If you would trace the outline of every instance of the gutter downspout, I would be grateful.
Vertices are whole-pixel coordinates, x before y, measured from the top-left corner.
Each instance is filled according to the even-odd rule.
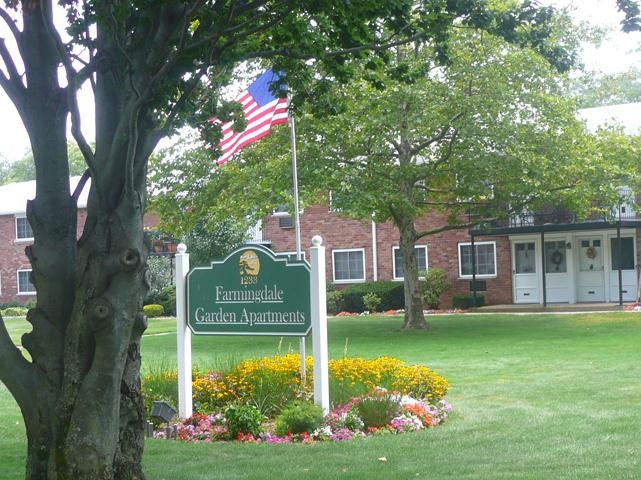
[[[476,262],[475,241],[475,237],[473,233],[471,235],[472,264],[472,289],[473,307],[477,307],[477,298],[476,277]]]
[[[372,220],[371,225],[372,247],[372,260],[373,278],[374,282],[378,280],[377,252],[377,227],[376,222]]]

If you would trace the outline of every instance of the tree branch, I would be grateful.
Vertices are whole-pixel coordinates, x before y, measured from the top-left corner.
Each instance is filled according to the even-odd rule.
[[[9,51],[6,46],[4,39],[0,39],[0,55],[7,69],[9,76],[7,77],[4,72],[0,72],[0,84],[17,108],[23,103],[26,90],[21,80],[21,77],[17,69]]]
[[[31,410],[31,400],[36,389],[33,372],[33,365],[27,361],[11,339],[6,328],[3,318],[0,313],[0,379],[7,387],[18,403],[24,414]]]
[[[48,34],[52,39],[61,62],[65,70],[68,82],[66,89],[67,107],[71,115],[71,131],[72,135],[76,141],[90,170],[94,173],[95,165],[93,151],[81,131],[81,123],[80,112],[76,93],[80,87],[81,79],[72,64],[72,60],[67,51],[58,32],[52,24],[53,13],[49,10],[50,4],[42,2],[42,12],[43,22]]]
[[[0,74],[0,84],[15,105],[19,108],[22,103],[26,91],[20,74],[14,61],[7,47],[4,39],[0,39],[0,57],[4,63],[9,76],[7,77],[4,73]],[[16,26],[14,21],[5,9],[0,8],[0,17],[8,27],[18,47],[19,51],[22,51],[21,44],[21,33]]]
[[[416,240],[428,236],[440,233],[447,231],[464,229],[465,228],[471,228],[479,224],[481,221],[472,221],[459,224],[451,224],[445,225],[437,228],[426,230],[416,232]],[[487,218],[483,218],[482,221],[483,222],[489,222],[500,219],[500,217],[489,217]]]
[[[451,130],[451,124],[463,116],[463,112],[460,112],[451,118],[447,125],[443,126],[439,132],[433,136],[422,142],[418,144],[410,151],[410,155],[414,156],[418,154],[423,150],[428,147],[432,144],[440,141],[444,139]],[[457,133],[457,129],[455,129],[451,140],[453,141]]]

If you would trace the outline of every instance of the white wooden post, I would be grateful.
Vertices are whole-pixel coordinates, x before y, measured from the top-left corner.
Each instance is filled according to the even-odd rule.
[[[178,412],[180,418],[188,418],[192,416],[192,369],[191,346],[191,332],[187,324],[186,277],[189,271],[189,254],[186,253],[187,247],[182,243],[177,246],[177,253],[175,257],[176,313],[177,335],[178,390]]]
[[[317,235],[312,238],[311,259],[310,292],[311,300],[311,321],[312,329],[314,389],[314,400],[316,404],[322,406],[324,413],[329,413],[329,393],[327,327],[326,298],[325,247],[321,246],[322,238]]]

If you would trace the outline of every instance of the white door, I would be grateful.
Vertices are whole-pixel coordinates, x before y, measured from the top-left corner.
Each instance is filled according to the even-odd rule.
[[[619,258],[621,259],[621,280],[622,300],[628,302],[637,300],[637,277],[635,265],[635,246],[633,237],[621,237],[620,242],[620,246],[621,256],[619,257],[619,241],[616,237],[610,237],[610,250],[612,262],[610,277],[610,301],[615,302],[619,302]]]
[[[577,298],[578,302],[601,302],[605,301],[605,282],[604,261],[605,251],[602,237],[585,237],[578,238],[577,281]]]
[[[566,244],[566,240],[554,240],[545,242],[546,296],[546,301],[552,303],[569,303],[570,291],[567,255]]]
[[[534,241],[520,241],[513,243],[513,262],[514,268],[513,272],[514,292],[514,303],[540,303],[540,300],[537,273],[536,244]]]

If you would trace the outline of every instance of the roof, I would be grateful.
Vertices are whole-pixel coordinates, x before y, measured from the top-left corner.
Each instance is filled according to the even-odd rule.
[[[0,186],[0,215],[21,214],[25,214],[27,201],[35,198],[36,190],[36,183],[34,179],[31,181],[14,183]],[[86,208],[90,182],[89,179],[78,199],[78,208]],[[81,177],[79,175],[69,178],[71,190],[73,192]]]
[[[637,134],[641,133],[641,102],[633,103],[613,105],[583,109],[579,110],[579,117],[586,121],[587,126],[590,131],[596,131],[599,127],[607,125],[618,124],[624,127],[625,133],[630,134]]]

